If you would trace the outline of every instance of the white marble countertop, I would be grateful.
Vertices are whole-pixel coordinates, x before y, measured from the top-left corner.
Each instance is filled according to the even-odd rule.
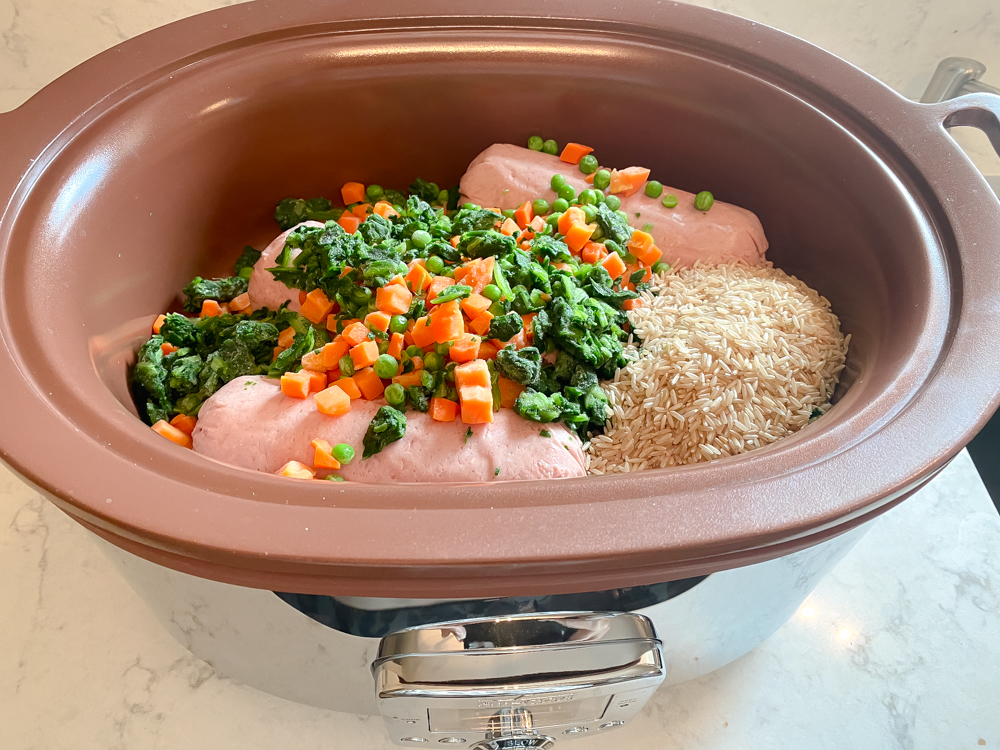
[[[881,518],[856,548],[820,585],[794,617],[759,648],[730,665],[700,679],[659,692],[639,718],[609,739],[574,740],[578,750],[599,750],[614,745],[639,750],[768,748],[941,750],[1000,746],[1000,519],[965,452],[929,486]],[[390,748],[379,719],[334,713],[278,699],[218,675],[164,632],[79,526],[0,467],[0,745],[0,750],[77,750]],[[864,68],[908,96],[918,97],[938,60],[951,54],[979,58],[991,68],[985,79],[1000,85],[1000,19],[995,0],[718,0],[700,3],[735,12],[804,37]],[[183,16],[229,3],[222,0],[0,0],[0,111],[14,107],[52,79],[92,55],[128,37]],[[955,133],[976,164],[988,174],[1000,174],[1000,163],[979,132]]]

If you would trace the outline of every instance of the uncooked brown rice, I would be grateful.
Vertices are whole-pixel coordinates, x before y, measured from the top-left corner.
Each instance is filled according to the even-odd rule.
[[[735,455],[772,443],[806,426],[816,411],[825,411],[844,364],[850,337],[844,337],[826,299],[794,277],[778,269],[734,264],[679,269],[652,278],[652,292],[642,292],[642,304],[628,314],[635,333],[627,352],[632,361],[604,384],[612,410],[605,434],[593,437],[587,447],[590,474],[606,474],[676,466]]]

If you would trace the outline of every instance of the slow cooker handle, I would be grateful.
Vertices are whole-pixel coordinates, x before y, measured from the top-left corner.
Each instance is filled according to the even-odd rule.
[[[927,104],[932,117],[946,128],[961,126],[969,126],[977,128],[984,132],[996,152],[1000,157],[1000,89],[982,82],[980,78],[986,71],[986,65],[969,58],[952,57],[941,60],[920,101]]]

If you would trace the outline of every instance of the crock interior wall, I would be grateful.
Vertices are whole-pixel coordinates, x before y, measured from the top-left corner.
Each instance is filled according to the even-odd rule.
[[[507,36],[501,30],[459,49],[426,44],[415,54],[357,39],[363,54],[334,55],[331,38],[296,39],[232,51],[171,73],[93,123],[60,153],[35,184],[14,236],[25,252],[8,260],[8,294],[35,296],[35,314],[21,321],[22,345],[40,349],[52,364],[51,372],[33,373],[40,382],[65,391],[65,373],[104,380],[105,408],[116,401],[134,412],[125,385],[125,365],[153,315],[167,308],[193,274],[223,274],[246,243],[261,248],[278,232],[271,215],[277,201],[287,196],[338,198],[340,185],[349,179],[401,188],[416,176],[454,185],[473,156],[494,141],[524,143],[530,134],[591,144],[604,165],[647,165],[662,183],[691,191],[710,189],[718,199],[746,207],[759,215],[771,245],[769,259],[827,295],[852,338],[850,369],[855,385],[829,420],[859,410],[892,380],[920,331],[923,312],[908,300],[919,299],[929,277],[921,229],[903,191],[882,163],[829,118],[780,89],[708,59],[663,48],[624,45],[614,54],[592,55],[571,38],[549,37],[530,55],[531,34],[522,30]],[[255,70],[253,76],[231,76],[236,67]]]

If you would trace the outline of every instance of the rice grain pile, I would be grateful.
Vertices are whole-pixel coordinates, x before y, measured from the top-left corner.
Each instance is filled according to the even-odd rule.
[[[593,438],[587,446],[590,474],[629,472],[682,465],[736,455],[777,441],[807,425],[815,411],[825,412],[845,361],[850,336],[844,338],[828,301],[799,280],[778,269],[734,264],[683,268],[652,278],[652,292],[642,292],[642,305],[627,313],[635,331],[628,352],[631,362],[603,385],[613,411],[604,434]]]

